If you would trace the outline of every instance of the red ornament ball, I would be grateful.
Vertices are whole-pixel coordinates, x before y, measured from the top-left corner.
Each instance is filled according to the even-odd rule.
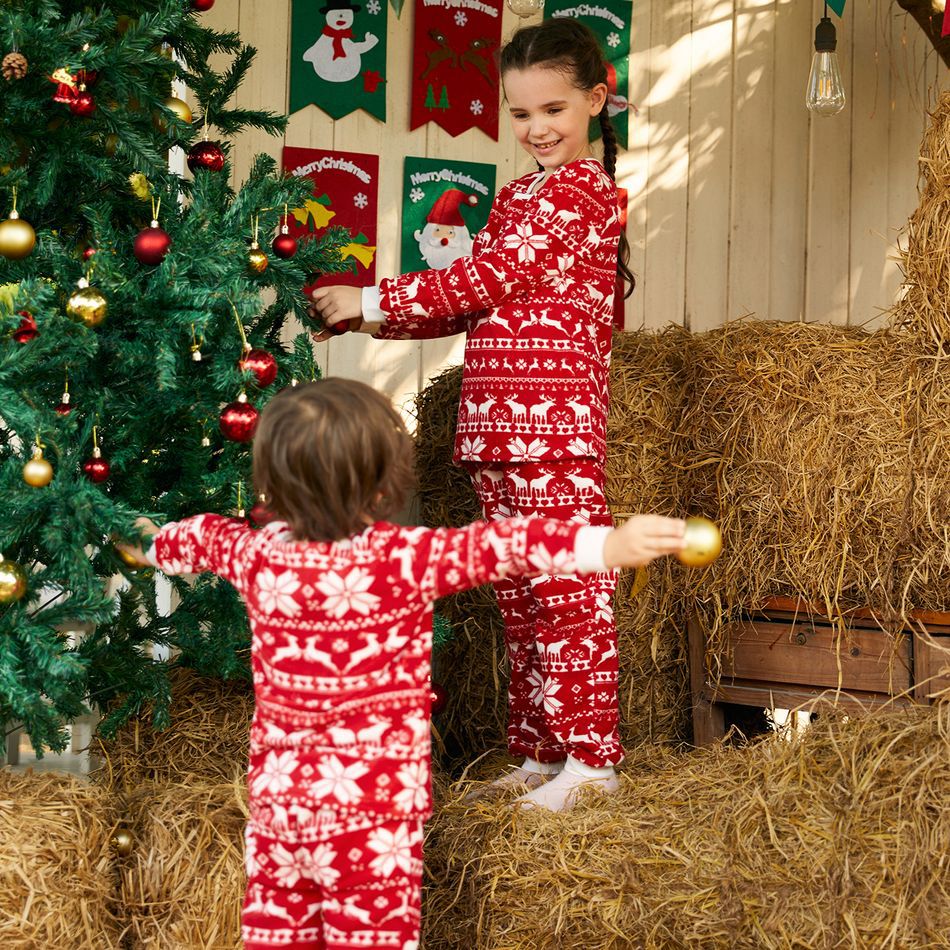
[[[21,323],[17,329],[13,334],[13,340],[18,343],[24,344],[35,338],[38,334],[38,329],[34,318],[28,311],[22,310],[17,313],[21,318]]]
[[[200,12],[204,12],[211,9],[213,7],[215,0],[191,0],[191,5],[193,9]]]
[[[95,454],[83,463],[82,469],[87,478],[94,483],[101,483],[105,481],[109,478],[111,471],[108,461]]]
[[[440,684],[433,682],[430,689],[430,696],[432,712],[436,716],[443,711],[447,704],[447,693],[444,687]]]
[[[239,368],[243,371],[249,371],[253,372],[256,384],[262,388],[269,386],[276,378],[278,369],[277,359],[269,352],[262,349],[249,349],[238,362]]]
[[[97,248],[91,245],[83,249],[82,256],[84,260],[88,260],[92,258],[97,252]]]
[[[248,519],[254,524],[258,526],[263,526],[277,519],[277,516],[262,502],[257,502],[250,510],[248,514]]]
[[[221,171],[224,166],[225,156],[223,150],[216,142],[202,141],[195,144],[188,152],[187,163],[190,170],[194,173],[201,169],[212,171]]]
[[[133,253],[139,262],[146,265],[158,265],[163,260],[171,245],[171,237],[154,221],[151,226],[141,231],[136,237],[133,244]]]
[[[54,407],[54,411],[61,416],[65,417],[69,415],[73,408],[68,399],[68,394],[65,394],[62,401]]]
[[[341,321],[332,325],[327,325],[326,328],[331,334],[338,336],[350,331],[356,332],[362,324],[362,320],[359,316],[348,320]]]
[[[76,94],[75,98],[70,101],[69,106],[71,112],[76,115],[83,117],[88,117],[94,114],[96,110],[96,103],[91,93],[86,90],[82,90]]]
[[[232,441],[246,443],[252,440],[259,418],[258,410],[246,401],[246,397],[242,395],[238,400],[227,405],[222,411],[219,417],[219,424],[220,430],[224,437]]]
[[[277,235],[271,245],[274,253],[277,257],[284,259],[292,258],[296,253],[298,249],[298,244],[295,238],[288,233],[283,232]]]

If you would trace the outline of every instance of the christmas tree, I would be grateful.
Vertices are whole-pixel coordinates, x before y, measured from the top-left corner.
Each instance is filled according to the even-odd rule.
[[[232,588],[207,577],[173,581],[178,603],[169,616],[158,615],[153,571],[122,562],[112,541],[135,538],[134,520],[142,513],[162,522],[202,511],[252,512],[249,441],[261,406],[280,388],[316,375],[308,336],[283,331],[289,315],[306,320],[303,286],[315,274],[340,268],[338,249],[350,239],[341,229],[299,244],[280,227],[286,214],[309,198],[309,182],[279,177],[272,159],[259,156],[242,188],[229,186],[228,138],[248,125],[280,133],[284,117],[228,107],[255,55],[237,36],[204,28],[200,15],[214,0],[141,0],[89,5],[79,0],[13,0],[0,7],[0,285],[0,654],[0,721],[23,723],[36,748],[63,748],[66,724],[91,705],[110,709],[107,731],[144,706],[153,707],[158,726],[165,722],[170,662],[222,677],[247,676],[248,634],[243,607]],[[179,146],[187,152],[191,177],[169,171],[169,151]],[[190,106],[172,94],[175,80],[188,86]],[[229,60],[222,72],[208,66],[212,52]],[[171,661],[155,658],[155,645],[164,645]]]

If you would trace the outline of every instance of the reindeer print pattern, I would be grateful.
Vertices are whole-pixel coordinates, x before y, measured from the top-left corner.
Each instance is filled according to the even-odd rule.
[[[430,767],[430,667],[433,601],[442,596],[512,576],[533,576],[542,571],[575,572],[576,524],[536,518],[481,522],[462,529],[405,527],[380,523],[338,543],[297,543],[280,522],[256,531],[243,521],[204,514],[165,526],[154,538],[154,563],[172,573],[214,572],[231,583],[244,598],[251,626],[255,711],[250,735],[248,857],[250,887],[245,910],[245,946],[415,947],[418,936],[422,822],[431,812]]]
[[[539,179],[534,173],[504,185],[496,198],[485,229],[476,236],[471,257],[461,258],[448,268],[407,275],[380,283],[380,306],[387,317],[377,337],[422,339],[467,332],[461,399],[455,450],[455,462],[498,464],[513,461],[547,461],[585,457],[604,461],[609,369],[619,221],[616,187],[595,159],[583,159],[556,170],[538,191],[533,190]],[[524,249],[530,234],[530,254]]]
[[[558,762],[570,754],[593,767],[616,763],[623,757],[618,732],[618,659],[611,601],[616,581],[614,572],[580,576],[510,576],[494,584],[503,619],[510,667],[508,746],[513,756],[528,755],[542,762]],[[611,516],[604,496],[602,468],[592,459],[573,459],[564,461],[511,464],[498,468],[481,467],[472,469],[472,479],[487,519],[491,520],[511,511],[524,515],[538,514],[596,525],[611,525]]]

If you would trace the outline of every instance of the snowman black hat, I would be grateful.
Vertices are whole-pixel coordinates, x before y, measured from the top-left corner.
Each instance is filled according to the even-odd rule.
[[[320,14],[325,14],[333,10],[351,10],[355,13],[361,10],[362,6],[357,3],[349,2],[349,0],[325,0],[324,4],[319,9]]]

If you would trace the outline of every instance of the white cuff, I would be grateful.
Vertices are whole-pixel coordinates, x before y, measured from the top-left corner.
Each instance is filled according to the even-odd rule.
[[[361,302],[362,316],[364,323],[375,324],[381,324],[385,322],[387,315],[380,307],[381,295],[379,288],[376,286],[368,286],[361,289]]]
[[[607,536],[614,529],[609,526],[591,526],[585,525],[580,528],[575,537],[575,547],[574,551],[577,573],[586,574],[607,571],[604,555],[604,550]]]
[[[156,568],[159,568],[157,557],[155,550],[155,543],[154,539],[144,554],[145,560],[151,565]]]

